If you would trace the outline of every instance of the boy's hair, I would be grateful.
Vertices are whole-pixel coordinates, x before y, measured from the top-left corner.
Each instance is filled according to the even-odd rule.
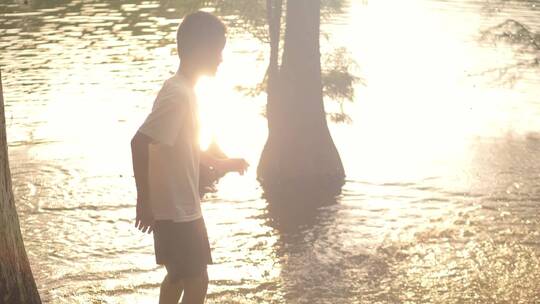
[[[191,54],[202,48],[214,45],[223,37],[225,36],[226,28],[223,22],[215,16],[209,13],[202,11],[197,11],[197,12],[186,15],[177,30],[177,43],[178,55],[181,57]]]

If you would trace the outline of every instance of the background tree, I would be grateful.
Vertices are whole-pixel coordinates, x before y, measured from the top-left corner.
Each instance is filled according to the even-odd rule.
[[[6,133],[3,92],[0,71],[0,175],[1,173],[0,182],[0,303],[13,304],[19,303],[32,304],[41,302],[33,276],[26,253],[20,229],[18,217],[13,196],[8,156]]]
[[[279,197],[277,201],[292,194],[304,193],[323,200],[339,193],[343,184],[345,175],[341,159],[329,132],[323,100],[320,52],[320,20],[321,4],[320,0],[298,0],[286,2],[286,25],[283,51],[281,64],[278,64],[282,0],[268,0],[268,17],[270,33],[271,54],[268,72],[267,98],[267,114],[269,133],[257,170],[258,178],[262,185],[268,198]]]

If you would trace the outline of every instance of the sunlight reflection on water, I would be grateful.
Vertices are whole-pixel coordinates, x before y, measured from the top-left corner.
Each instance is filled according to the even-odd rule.
[[[355,102],[345,106],[354,123],[330,126],[347,171],[347,182],[336,204],[307,211],[298,230],[288,231],[273,216],[254,177],[257,161],[266,137],[266,122],[261,115],[265,97],[248,98],[233,90],[236,85],[254,86],[264,75],[267,47],[249,35],[235,30],[224,53],[225,60],[215,80],[206,80],[198,87],[204,146],[214,137],[226,153],[234,157],[246,157],[252,166],[246,176],[230,175],[221,180],[217,192],[206,197],[203,207],[216,264],[210,267],[209,303],[505,303],[509,302],[536,303],[540,301],[540,169],[539,80],[537,66],[523,70],[523,78],[512,86],[492,82],[497,76],[481,72],[513,62],[519,54],[507,44],[493,45],[479,42],[480,31],[513,17],[540,33],[540,12],[526,2],[496,2],[394,1],[387,0],[364,4],[353,0],[343,13],[322,25],[330,40],[322,40],[323,52],[343,45],[352,53],[369,85],[357,87]],[[11,2],[0,3],[0,46],[13,183],[26,246],[41,295],[46,303],[146,303],[155,301],[164,270],[155,266],[151,238],[133,229],[134,197],[129,140],[149,109],[161,82],[175,70],[174,33],[179,12],[174,8],[163,9],[159,2],[121,3],[66,1],[27,9]]]

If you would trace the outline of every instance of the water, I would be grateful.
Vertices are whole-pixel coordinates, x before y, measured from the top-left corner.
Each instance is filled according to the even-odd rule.
[[[331,130],[347,171],[347,183],[336,203],[307,213],[294,230],[277,224],[255,180],[255,167],[267,133],[263,115],[264,97],[245,97],[233,87],[254,85],[263,77],[268,47],[244,30],[232,27],[224,61],[215,80],[204,80],[199,87],[203,144],[214,137],[229,156],[246,157],[252,166],[246,177],[232,174],[220,181],[217,192],[206,197],[203,206],[216,264],[210,267],[209,303],[540,303],[540,291],[540,78],[539,67],[525,63],[500,74],[501,68],[538,59],[538,49],[482,37],[482,32],[510,18],[522,23],[533,32],[540,33],[540,3],[532,1],[488,1],[382,0],[369,3],[354,1],[343,3],[343,11],[327,16],[322,29],[329,37],[322,42],[323,54],[344,46],[358,64],[357,72],[368,85],[357,84],[355,101],[344,105],[352,124],[331,124]],[[3,78],[12,177],[25,244],[42,299],[47,303],[155,303],[164,270],[154,264],[152,239],[133,228],[135,193],[128,142],[145,116],[162,81],[175,71],[174,32],[184,8],[158,1],[75,1],[33,2],[26,7],[21,0],[0,2],[0,64]],[[337,103],[328,102],[327,109],[334,112]],[[226,20],[236,20],[233,13]]]

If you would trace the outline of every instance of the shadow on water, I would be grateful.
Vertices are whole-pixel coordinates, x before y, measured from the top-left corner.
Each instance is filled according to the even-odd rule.
[[[266,212],[263,216],[266,221],[267,225],[275,229],[278,239],[274,246],[280,265],[280,279],[284,300],[302,303],[327,303],[346,302],[357,297],[358,290],[357,285],[366,277],[361,277],[360,272],[367,269],[360,265],[365,262],[370,264],[371,270],[381,265],[369,254],[358,252],[352,252],[343,244],[357,241],[349,239],[347,234],[336,233],[348,225],[347,220],[343,221],[338,215],[344,210],[340,203],[341,196],[323,191],[324,187],[309,186],[305,184],[297,187],[295,191],[290,190],[285,193],[273,194],[266,192],[264,196],[267,202]]]
[[[282,235],[297,234],[319,224],[319,217],[322,207],[334,205],[338,203],[337,199],[332,193],[324,193],[315,187],[304,187],[303,189],[299,187],[296,192],[290,190],[286,193],[275,193],[271,194],[267,192],[263,195],[267,201],[267,214],[269,226],[279,231]]]

